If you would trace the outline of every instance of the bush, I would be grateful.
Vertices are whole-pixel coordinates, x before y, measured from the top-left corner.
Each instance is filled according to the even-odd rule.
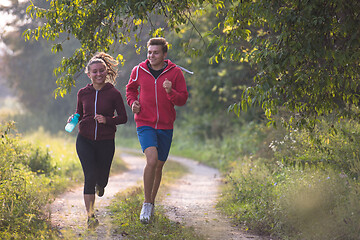
[[[277,159],[281,159],[284,164],[288,166],[295,166],[303,168],[308,167],[313,167],[330,168],[348,175],[352,178],[358,178],[360,173],[360,151],[358,146],[360,141],[360,124],[353,121],[343,121],[334,125],[324,120],[320,123],[317,126],[312,133],[305,131],[292,131],[284,135],[282,139],[275,139],[268,145],[272,148]],[[335,128],[337,131],[333,132]]]
[[[293,169],[288,171],[286,180],[277,185],[279,195],[276,204],[278,208],[276,213],[278,226],[274,229],[279,235],[286,236],[290,236],[294,239],[358,239],[360,232],[358,228],[360,221],[360,217],[358,213],[360,212],[360,198],[357,193],[359,189],[359,185],[345,176],[330,170],[325,171],[321,170],[295,170]]]
[[[227,175],[225,179],[226,184],[225,187],[222,201],[217,205],[220,207],[229,215],[235,219],[238,224],[243,225],[260,234],[267,234],[271,233],[275,222],[274,218],[275,200],[277,196],[275,187],[277,183],[271,171],[262,163],[261,158],[254,162],[250,157],[241,162],[239,161],[233,162],[231,171]]]
[[[299,144],[299,137],[306,136],[296,132],[290,139],[276,140],[279,144],[275,147],[270,143],[270,147],[275,151],[275,157],[271,159],[264,159],[257,157],[245,157],[231,163],[231,169],[226,175],[226,184],[223,198],[219,205],[226,213],[234,218],[238,224],[242,224],[256,232],[285,239],[307,239],[311,240],[324,239],[357,239],[360,234],[359,226],[360,222],[360,198],[358,194],[360,186],[356,179],[344,173],[339,166],[328,163],[311,164],[311,160],[326,156],[319,148],[311,148],[310,139],[305,137]],[[308,159],[304,164],[294,164],[284,161],[286,155],[300,159]],[[327,143],[332,147],[332,153],[342,152],[342,148],[351,149],[350,146],[339,145]],[[340,155],[334,154],[330,157],[336,161],[340,162]],[[338,142],[344,142],[344,138],[337,134]],[[344,157],[350,156],[344,153]],[[356,157],[353,162],[357,161]]]
[[[47,178],[42,175],[38,175],[30,170],[28,166],[24,164],[26,158],[31,152],[28,147],[20,144],[17,138],[9,135],[10,131],[14,123],[10,123],[5,126],[1,126],[0,161],[0,203],[2,207],[0,210],[0,234],[3,239],[24,239],[24,235],[28,239],[48,239],[55,235],[46,221],[46,217],[43,213],[43,206],[49,203],[50,197],[48,187],[52,182]]]

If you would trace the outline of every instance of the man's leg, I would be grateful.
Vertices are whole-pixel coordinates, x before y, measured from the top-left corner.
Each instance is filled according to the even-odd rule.
[[[146,165],[144,169],[143,179],[144,183],[144,189],[145,201],[144,201],[140,215],[140,221],[145,224],[149,223],[154,211],[154,207],[151,196],[153,187],[154,185],[155,175],[157,163],[158,154],[157,149],[156,147],[147,147],[144,152],[146,157]]]
[[[154,186],[154,183],[158,161],[158,152],[156,147],[147,147],[144,152],[146,157],[146,165],[145,167],[143,176],[144,186],[145,203],[154,203],[152,198],[152,194]]]
[[[163,167],[165,163],[165,161],[162,161],[158,160],[155,172],[154,184],[152,190],[151,199],[151,203],[155,204],[155,200],[161,181],[162,177],[162,173]]]

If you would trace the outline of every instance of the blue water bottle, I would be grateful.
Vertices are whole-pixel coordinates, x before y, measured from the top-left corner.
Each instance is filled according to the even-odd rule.
[[[75,114],[74,114],[70,122],[67,123],[65,127],[65,130],[70,133],[71,132],[72,132],[79,120],[80,115],[77,113]]]

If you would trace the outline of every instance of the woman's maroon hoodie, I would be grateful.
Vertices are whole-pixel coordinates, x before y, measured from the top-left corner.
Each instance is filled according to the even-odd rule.
[[[92,84],[89,84],[85,87],[79,90],[77,96],[77,108],[76,113],[80,114],[79,121],[79,133],[86,138],[93,140],[105,140],[114,139],[116,130],[116,125],[127,123],[127,116],[121,94],[111,83],[107,83],[99,90],[95,89]],[[99,124],[94,118],[96,113],[106,117],[106,124]],[[115,116],[114,112],[115,110],[118,116]]]

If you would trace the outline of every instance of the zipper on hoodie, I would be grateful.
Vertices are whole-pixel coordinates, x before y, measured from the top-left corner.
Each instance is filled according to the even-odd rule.
[[[97,113],[97,102],[98,94],[98,90],[96,90],[95,101],[94,105],[95,109],[95,116]],[[98,139],[97,138],[97,132],[98,124],[96,118],[95,120],[95,127],[94,140]]]
[[[159,111],[158,106],[157,89],[157,80],[159,77],[174,67],[170,67],[170,68],[163,71],[158,77],[158,78],[156,78],[150,73],[152,72],[147,71],[145,68],[141,67],[144,71],[148,73],[153,77],[154,77],[155,81],[155,86],[154,84],[155,90],[155,99],[156,105],[157,119],[155,125],[155,129],[157,129],[157,127],[159,120]]]

